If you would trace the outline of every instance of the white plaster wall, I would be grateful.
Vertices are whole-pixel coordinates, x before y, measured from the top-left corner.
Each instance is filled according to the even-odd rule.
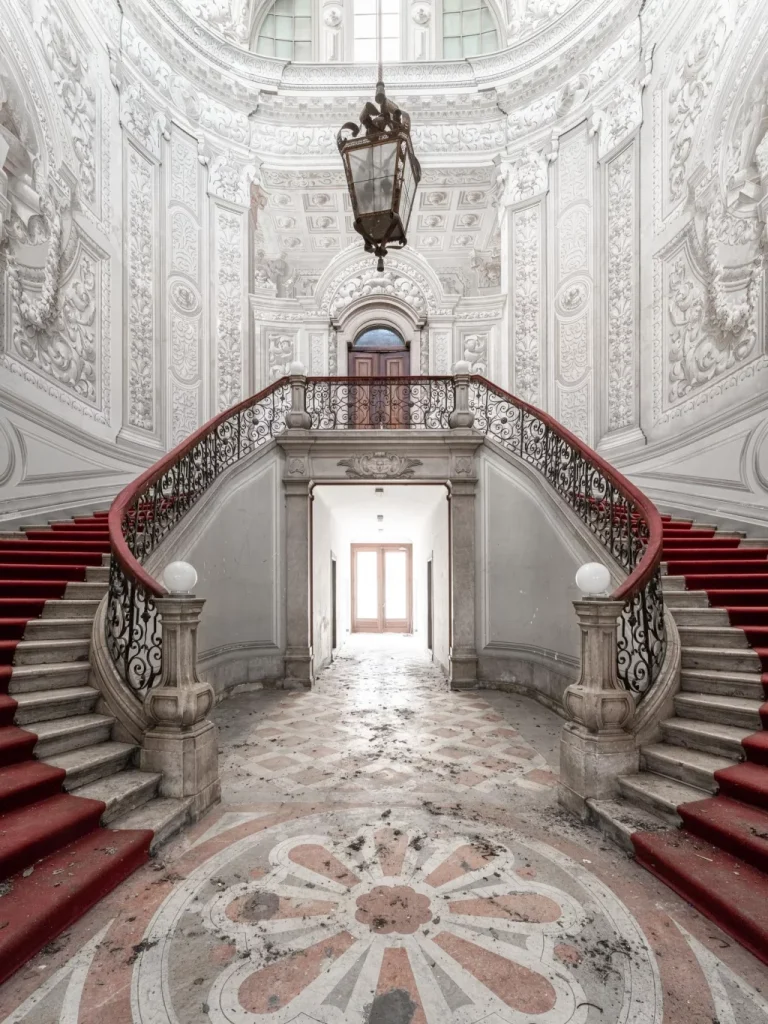
[[[253,464],[252,469],[231,482],[214,512],[197,525],[184,549],[175,549],[172,556],[189,560],[198,570],[197,595],[206,599],[199,632],[199,656],[203,674],[212,681],[218,692],[238,684],[279,679],[282,674],[282,656],[283,560],[284,556],[281,458],[272,451]]]
[[[426,525],[421,557],[432,558],[433,570],[433,659],[447,675],[448,670],[450,599],[449,575],[448,520],[448,504],[447,500],[435,509]],[[425,605],[422,629],[425,643],[427,633],[426,610],[426,570],[424,566],[424,597]]]
[[[484,450],[480,456],[477,510],[478,535],[477,564],[477,595],[479,674],[484,681],[533,694],[551,706],[559,707],[563,690],[574,678],[579,652],[579,633],[571,602],[579,596],[574,580],[577,568],[592,557],[588,548],[563,529],[563,521],[554,505],[550,508],[524,476],[494,453]]]
[[[322,494],[318,493],[313,497],[312,510],[312,529],[313,545],[312,560],[313,610],[313,632],[312,643],[314,672],[318,672],[330,662],[332,653],[332,637],[331,630],[332,616],[331,593],[331,543],[332,521],[331,511]],[[337,575],[337,588],[339,583]]]

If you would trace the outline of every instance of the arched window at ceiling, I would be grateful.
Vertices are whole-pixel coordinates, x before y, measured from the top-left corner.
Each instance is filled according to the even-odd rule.
[[[312,48],[312,21],[311,14],[312,0],[276,0],[261,25],[256,50],[259,54],[285,60],[309,62],[313,59]]]
[[[297,62],[311,62],[324,59],[330,62],[352,61],[371,64],[376,62],[376,0],[273,0],[257,31],[255,50],[261,55]],[[500,45],[499,31],[491,0],[438,0],[412,8],[405,0],[382,0],[382,46],[384,63],[417,60],[459,60],[497,51]]]
[[[375,63],[377,59],[377,0],[354,0],[354,62]],[[400,42],[401,0],[381,0],[382,22],[382,58],[385,63],[401,60]]]
[[[399,333],[389,327],[377,326],[378,327],[367,328],[358,335],[353,346],[354,350],[365,349],[403,349],[407,346]]]
[[[462,59],[496,51],[499,47],[495,22],[491,12],[484,0],[443,0],[443,59]]]

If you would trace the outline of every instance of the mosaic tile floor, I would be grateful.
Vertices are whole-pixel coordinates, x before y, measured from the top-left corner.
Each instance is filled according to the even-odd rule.
[[[348,644],[312,692],[268,691],[241,693],[217,707],[224,801],[8,982],[0,994],[2,1024],[129,1024],[513,1024],[756,1024],[768,1022],[768,971],[596,832],[559,812],[555,796],[559,718],[528,699],[490,691],[453,693],[410,638],[362,638]]]

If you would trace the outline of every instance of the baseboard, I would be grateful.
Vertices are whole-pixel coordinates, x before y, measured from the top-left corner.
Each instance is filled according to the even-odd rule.
[[[226,645],[200,652],[198,662],[201,678],[213,685],[217,703],[234,693],[268,686],[283,678],[284,674],[283,652],[272,643],[245,642]]]
[[[563,717],[562,696],[566,688],[578,678],[579,661],[576,657],[536,646],[499,641],[488,644],[478,652],[478,681],[481,686],[531,697]]]

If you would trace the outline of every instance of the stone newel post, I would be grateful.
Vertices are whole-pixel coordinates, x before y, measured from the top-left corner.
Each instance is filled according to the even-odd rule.
[[[212,686],[197,677],[197,631],[204,600],[180,594],[156,599],[163,630],[163,661],[160,684],[149,692],[144,703],[147,715],[156,724],[145,734],[140,757],[141,770],[163,773],[159,791],[163,796],[191,800],[190,812],[193,820],[201,816],[209,806],[220,799],[220,782],[218,772],[218,742],[216,726],[206,718],[215,701]]]
[[[563,728],[561,741],[559,802],[584,818],[588,812],[587,801],[591,799],[610,799],[617,793],[617,776],[637,772],[639,763],[639,755],[634,736],[627,732],[634,718],[635,704],[631,693],[622,688],[617,676],[617,626],[624,604],[605,598],[591,598],[573,602],[581,630],[581,672],[579,680],[566,689],[563,700],[565,709],[570,719]]]
[[[306,395],[307,379],[305,373],[305,367],[299,362],[292,362],[289,367],[289,379],[291,390],[292,408],[286,415],[286,425],[290,428],[309,429],[311,425],[311,418],[306,408]]]
[[[449,424],[451,428],[471,428],[474,421],[474,415],[469,408],[470,363],[466,361],[457,361],[454,366],[454,387],[455,403],[454,410],[449,417]]]

